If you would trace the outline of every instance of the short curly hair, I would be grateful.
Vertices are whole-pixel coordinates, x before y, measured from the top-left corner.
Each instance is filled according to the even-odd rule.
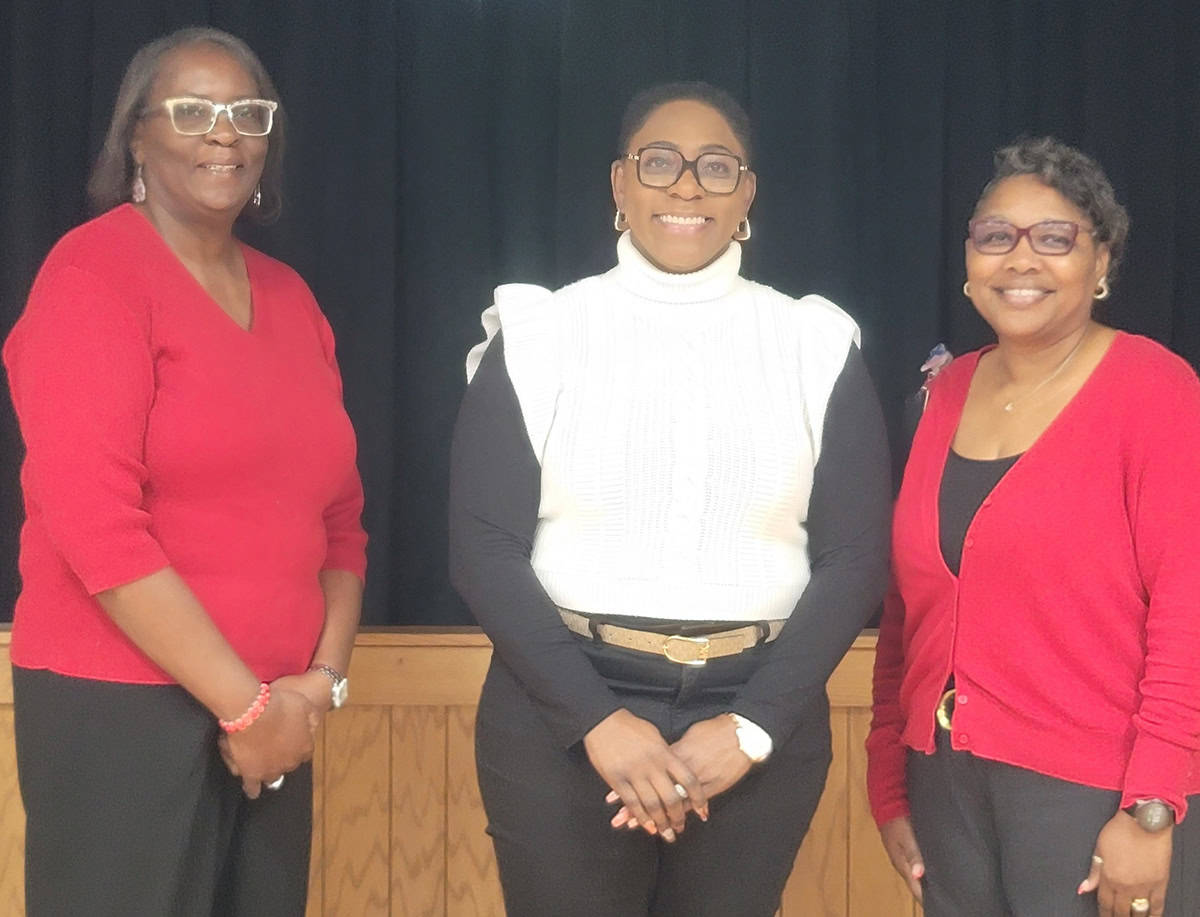
[[[976,210],[1001,181],[1011,177],[1030,175],[1057,191],[1087,215],[1093,226],[1095,239],[1108,247],[1110,255],[1108,274],[1110,282],[1123,255],[1129,228],[1128,212],[1117,200],[1111,183],[1097,162],[1079,150],[1051,137],[1020,138],[1012,144],[997,150],[994,156],[995,173],[984,188],[976,204]]]
[[[203,44],[215,45],[236,60],[256,82],[258,94],[278,102],[279,96],[273,82],[260,60],[243,40],[226,32],[206,27],[187,27],[150,42],[139,49],[129,63],[119,88],[109,128],[89,181],[89,198],[94,212],[103,212],[130,199],[130,183],[135,169],[129,146],[151,90],[168,55],[180,48]],[[260,181],[261,203],[249,202],[240,216],[254,223],[267,224],[277,219],[282,206],[282,161],[286,128],[286,116],[281,103],[275,112],[263,171]]]
[[[646,122],[651,114],[660,107],[674,101],[698,101],[714,109],[725,119],[737,140],[742,144],[747,166],[752,158],[753,131],[750,119],[742,105],[728,92],[704,81],[677,81],[658,84],[645,88],[634,95],[628,104],[622,117],[618,141],[618,156],[623,156],[629,152],[628,147],[631,138]]]

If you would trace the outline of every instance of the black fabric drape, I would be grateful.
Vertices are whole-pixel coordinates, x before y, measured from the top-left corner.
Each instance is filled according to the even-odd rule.
[[[1128,258],[1103,316],[1119,327],[1150,335],[1200,364],[1200,231],[1196,149],[1200,147],[1200,9],[1192,0],[1006,0],[969,4],[875,0],[661,0],[363,0],[338,4],[309,0],[156,0],[77,3],[11,0],[0,6],[1,75],[0,334],[16,320],[39,262],[57,237],[87,216],[83,185],[103,135],[121,71],[138,45],[183,24],[210,24],[244,36],[275,77],[290,116],[283,219],[248,239],[297,268],[314,288],[337,333],[348,406],[358,430],[371,542],[366,622],[461,624],[469,618],[447,583],[445,503],[449,436],[463,385],[464,351],[482,337],[477,318],[496,283],[521,280],[554,286],[607,268],[614,258],[608,170],[621,111],[632,91],[665,78],[705,78],[741,96],[756,122],[759,189],[745,261],[750,276],[793,294],[821,291],[855,315],[889,421],[898,429],[902,399],[919,384],[917,366],[938,339],[959,351],[987,341],[987,330],[961,295],[963,225],[990,168],[990,151],[1020,134],[1052,133],[1096,155],[1132,213]],[[0,412],[0,617],[9,617],[17,589],[20,439],[5,396]]]

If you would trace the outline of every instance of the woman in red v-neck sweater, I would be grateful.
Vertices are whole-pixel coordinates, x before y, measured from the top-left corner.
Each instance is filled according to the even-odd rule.
[[[184,30],[145,47],[129,66],[91,190],[100,205],[118,205],[63,237],[44,263],[3,355],[27,452],[21,475],[26,511],[20,550],[22,590],[15,609],[12,642],[19,775],[27,813],[26,898],[28,914],[298,914],[304,909],[310,827],[312,735],[347,667],[359,611],[366,558],[354,434],[344,409],[332,333],[306,285],[292,269],[238,242],[231,233],[236,218],[277,208],[275,92],[261,64],[240,40],[214,30]]]
[[[978,203],[967,244],[968,295],[997,334],[999,345],[959,358],[932,381],[897,503],[893,531],[893,588],[885,605],[875,673],[875,716],[868,744],[870,800],[891,858],[924,903],[927,916],[1161,914],[1169,875],[1168,915],[1193,915],[1199,903],[1193,818],[1182,825],[1190,795],[1200,792],[1200,563],[1200,382],[1188,365],[1155,342],[1102,327],[1091,319],[1093,290],[1103,295],[1124,237],[1124,216],[1098,166],[1068,147],[1048,140],[1027,142],[997,153],[998,173]]]

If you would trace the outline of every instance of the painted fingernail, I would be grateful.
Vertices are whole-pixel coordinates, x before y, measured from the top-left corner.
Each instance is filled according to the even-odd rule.
[[[912,869],[912,873],[913,877],[919,879],[923,877],[925,871],[922,864],[915,864]]]
[[[656,825],[652,822],[646,822],[645,829],[651,834],[656,834],[657,830]]]
[[[1080,885],[1077,889],[1077,895],[1081,895],[1084,894],[1084,887],[1086,883],[1086,879],[1083,883],[1082,881]]]
[[[668,827],[663,829],[661,833],[664,839],[669,842],[674,842],[676,838],[674,830]]]
[[[702,809],[696,811],[698,815],[702,821],[707,822],[709,815],[709,811],[707,805]]]

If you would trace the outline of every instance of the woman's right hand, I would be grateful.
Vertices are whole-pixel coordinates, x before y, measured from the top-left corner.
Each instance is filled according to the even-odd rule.
[[[906,882],[910,891],[918,902],[922,900],[922,890],[920,879],[924,876],[925,870],[922,854],[917,843],[910,818],[906,816],[900,816],[887,822],[880,828],[881,840],[894,868]]]
[[[669,842],[673,842],[677,833],[684,829],[687,810],[684,799],[675,788],[676,783],[685,789],[690,799],[703,799],[704,795],[699,781],[687,766],[675,755],[654,725],[624,709],[618,709],[591,729],[584,738],[584,747],[592,765],[641,826],[652,834],[657,833]]]
[[[223,759],[233,775],[241,778],[246,795],[253,799],[259,796],[263,785],[293,770],[313,756],[315,733],[320,721],[319,715],[308,699],[298,692],[281,688],[272,691],[270,699],[260,716],[248,727],[235,733],[223,734],[217,739]]]

